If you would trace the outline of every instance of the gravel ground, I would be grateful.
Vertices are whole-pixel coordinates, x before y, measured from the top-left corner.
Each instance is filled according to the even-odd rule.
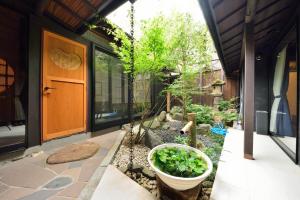
[[[146,167],[150,169],[150,165],[149,165],[147,160],[147,156],[150,150],[149,148],[143,145],[135,145],[134,148],[133,154],[134,156],[133,163],[136,164]],[[130,151],[129,147],[125,145],[121,145],[120,149],[119,150],[115,156],[115,158],[112,164],[118,167],[119,168],[127,167],[129,163],[129,157]]]
[[[139,172],[134,172],[132,178],[130,172],[126,171],[129,163],[129,147],[123,143],[115,156],[114,160],[112,164],[114,165],[150,192],[156,199],[160,199],[159,192],[157,186],[156,180],[151,180]],[[152,131],[156,133],[162,137],[163,142],[167,143],[170,142],[174,142],[175,137],[181,135],[179,131],[184,127],[184,122],[174,120],[174,121],[165,122],[161,127],[153,130]],[[143,145],[135,145],[133,154],[134,154],[133,164],[139,165],[150,170],[151,170],[147,160],[147,157],[150,150],[149,148]],[[204,181],[202,184],[202,190],[199,196],[198,200],[208,200],[210,195],[213,182],[209,181]],[[215,144],[208,136],[204,135],[197,135],[197,139],[201,140],[203,144],[207,147],[211,147]],[[162,127],[169,127],[167,129]]]
[[[162,126],[169,126],[170,128],[166,130],[161,128],[153,130],[156,133],[161,136],[164,143],[174,143],[174,140],[176,136],[180,136],[180,130],[184,127],[184,123],[180,121],[172,121],[168,122],[164,122],[166,123]]]

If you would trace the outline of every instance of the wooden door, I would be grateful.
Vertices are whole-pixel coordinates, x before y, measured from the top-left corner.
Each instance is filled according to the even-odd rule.
[[[43,81],[42,88],[42,119],[43,141],[49,140],[55,138],[62,137],[73,134],[86,131],[86,46],[77,42],[71,40],[47,31],[43,31],[43,52],[42,67],[43,71],[42,76]]]

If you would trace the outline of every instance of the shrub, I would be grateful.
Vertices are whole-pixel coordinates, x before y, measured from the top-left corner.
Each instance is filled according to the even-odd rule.
[[[160,169],[162,171],[168,174],[179,177],[196,177],[202,175],[207,169],[207,164],[196,152],[182,148],[178,147],[167,147],[165,148],[159,149],[155,151],[152,157],[152,161],[154,165]]]
[[[231,108],[232,108],[232,104],[231,101],[222,100],[224,101],[220,101],[218,105],[219,112],[220,111],[225,111]]]
[[[182,113],[183,112],[181,107],[177,106],[173,106],[171,110],[170,109],[170,114],[173,115],[175,115],[177,113]]]
[[[196,120],[197,124],[213,124],[214,121],[213,118],[214,115],[213,108],[208,106],[193,104],[192,104],[188,106],[187,110],[188,112],[192,112],[196,113]]]
[[[188,137],[181,136],[177,136],[174,138],[174,142],[180,144],[189,145],[190,143],[190,141]]]
[[[230,112],[228,111],[224,111],[226,112],[221,112],[221,114],[222,118],[225,123],[229,123],[235,121],[239,120],[238,119],[238,113],[235,111]]]

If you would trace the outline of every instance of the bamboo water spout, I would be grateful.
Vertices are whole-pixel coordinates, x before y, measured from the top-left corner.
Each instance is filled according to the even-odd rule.
[[[189,121],[180,131],[181,134],[183,134],[181,135],[190,133],[191,128],[193,125],[193,121]]]
[[[190,141],[190,146],[192,147],[196,147],[197,142],[196,135],[196,113],[188,113],[188,120],[189,122],[181,129],[180,133],[183,134],[187,133],[189,135]]]

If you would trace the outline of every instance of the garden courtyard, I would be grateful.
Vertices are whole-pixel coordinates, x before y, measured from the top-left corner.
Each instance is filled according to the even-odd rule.
[[[39,1],[25,0],[21,2],[10,0],[0,4],[0,69],[0,200],[204,200],[300,200],[300,184],[299,78],[298,69],[300,22],[300,3],[294,0],[267,0],[263,1],[239,0],[228,1],[218,0],[172,0],[114,0],[43,0]]]

